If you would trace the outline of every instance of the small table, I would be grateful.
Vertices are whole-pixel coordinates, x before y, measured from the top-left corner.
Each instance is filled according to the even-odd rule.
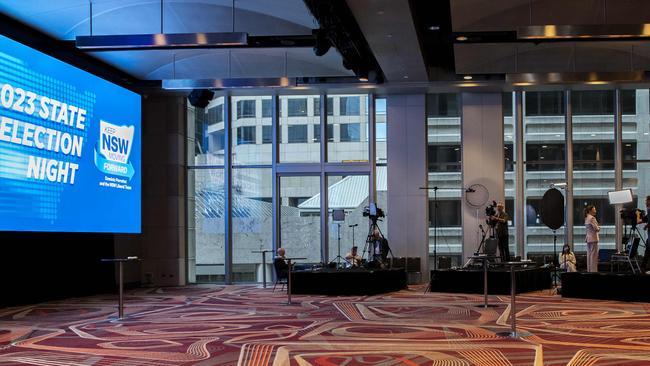
[[[287,262],[288,266],[287,281],[287,288],[288,300],[287,304],[290,305],[292,304],[291,297],[291,280],[292,264],[292,260],[305,260],[308,258],[297,258],[293,257],[295,258],[284,258]]]
[[[495,258],[494,256],[482,255],[475,255],[467,258],[473,260],[479,260],[483,262],[483,271],[484,275],[483,277],[484,281],[483,285],[484,289],[484,304],[475,306],[485,308],[494,307],[498,306],[494,304],[488,304],[488,270],[487,272],[489,259]]]
[[[263,288],[266,288],[266,263],[265,259],[266,257],[266,253],[271,252],[273,252],[273,250],[261,250],[257,251],[253,251],[250,253],[254,253],[258,254],[261,253],[262,255],[262,263],[263,281]]]
[[[118,284],[119,288],[118,307],[118,319],[124,319],[124,307],[123,284],[123,263],[126,262],[136,261],[140,261],[139,257],[131,256],[124,258],[109,258],[101,259],[101,262],[105,262],[118,263],[119,271]]]
[[[525,337],[531,335],[529,332],[517,332],[516,327],[516,280],[514,267],[518,266],[525,265],[532,263],[529,261],[512,261],[502,263],[503,265],[510,266],[511,282],[511,315],[512,319],[511,324],[511,331],[500,332],[496,333],[499,336],[512,338],[516,338]]]

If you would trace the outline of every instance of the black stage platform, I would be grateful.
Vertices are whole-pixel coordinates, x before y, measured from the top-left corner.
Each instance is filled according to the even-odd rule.
[[[484,292],[483,285],[484,281],[483,278],[484,274],[482,269],[463,269],[459,270],[443,270],[431,271],[431,276],[430,289],[434,292],[467,293],[481,294]],[[525,269],[515,269],[516,283],[516,293],[523,293],[551,288],[552,283],[551,278],[551,272],[550,268],[525,268]],[[510,270],[505,268],[501,269],[490,268],[488,272],[488,294],[510,295]]]
[[[650,275],[625,273],[601,273],[573,272],[571,273],[562,273],[561,277],[562,281],[562,292],[562,297],[595,299],[629,301],[650,302]]]
[[[292,294],[348,295],[370,295],[398,291],[407,287],[407,273],[402,269],[373,270],[357,269],[346,269],[337,271],[329,269],[330,270],[296,272],[292,272]]]

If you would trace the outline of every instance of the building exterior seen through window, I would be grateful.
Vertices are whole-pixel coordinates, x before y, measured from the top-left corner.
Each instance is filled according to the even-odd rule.
[[[599,220],[602,224],[601,248],[615,248],[615,209],[607,201],[607,192],[615,189],[614,168],[614,92],[610,90],[572,91],[572,136],[565,136],[565,100],[563,91],[522,91],[523,121],[523,146],[517,146],[515,139],[515,121],[513,117],[513,93],[503,93],[505,209],[511,214],[510,243],[512,252],[524,256],[543,256],[553,252],[553,234],[540,220],[541,198],[551,184],[566,182],[570,175],[573,182],[573,201],[568,204],[573,213],[572,231],[574,252],[585,252],[582,209],[588,204],[596,204]],[[385,98],[377,98],[375,105],[375,156],[369,156],[368,142],[370,137],[368,94],[327,96],[326,138],[321,135],[320,95],[282,95],[278,97],[279,113],[278,127],[279,163],[319,164],[328,162],[349,163],[375,161],[377,165],[376,184],[378,205],[386,210],[388,217],[379,226],[386,231],[390,213],[387,203],[387,169],[390,158],[387,153],[386,140],[390,137]],[[272,166],[272,96],[231,96],[230,116],[233,189],[233,273],[237,281],[260,281],[260,259],[249,252],[272,246]],[[188,231],[190,279],[199,282],[222,281],[224,264],[224,155],[225,149],[224,96],[216,96],[205,109],[191,107],[188,111]],[[427,94],[426,103],[427,151],[428,186],[437,186],[437,211],[432,190],[428,190],[429,250],[432,257],[434,234],[437,239],[438,257],[448,257],[449,265],[461,265],[463,248],[461,222],[463,208],[462,189],[461,103],[459,95],[454,93]],[[321,254],[320,174],[278,176],[281,244],[290,247],[293,253],[319,263]],[[631,188],[635,194],[635,203],[641,203],[650,192],[650,129],[650,105],[648,89],[621,91],[623,171],[623,188]],[[368,202],[368,173],[326,175],[329,208],[340,207],[346,212],[346,224],[362,220],[358,214]],[[523,170],[524,218],[515,217],[516,191],[515,171],[519,163]],[[330,220],[331,209],[327,217],[329,258],[338,253],[338,225]],[[524,225],[524,253],[517,253],[514,226],[516,220]],[[362,235],[340,225],[342,242],[363,241]],[[573,144],[573,172],[565,172],[567,141]],[[320,143],[328,143],[327,156],[321,156]],[[564,243],[564,229],[557,230],[558,243]],[[523,162],[516,161],[517,149],[523,149]]]

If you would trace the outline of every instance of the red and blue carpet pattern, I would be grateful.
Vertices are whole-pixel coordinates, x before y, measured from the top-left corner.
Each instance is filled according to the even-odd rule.
[[[127,320],[116,320],[115,296],[99,296],[13,308],[0,309],[0,365],[82,366],[223,365],[251,366],[310,365],[326,366],[395,365],[469,366],[474,365],[569,365],[573,366],[612,365],[650,365],[650,304],[564,299],[544,292],[517,296],[517,329],[531,332],[530,336],[520,339],[500,338],[494,333],[510,329],[510,299],[506,296],[489,298],[497,307],[486,309],[475,307],[483,301],[482,296],[432,293],[424,294],[420,287],[384,295],[365,297],[293,296],[295,304],[287,305],[284,293],[247,286],[224,286],[130,291],[126,304]]]

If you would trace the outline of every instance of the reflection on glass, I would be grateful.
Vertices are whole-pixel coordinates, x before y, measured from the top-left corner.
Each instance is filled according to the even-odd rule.
[[[251,252],[272,249],[272,172],[270,168],[260,169],[233,169],[233,191],[232,218],[233,246],[233,280],[237,282],[241,281],[248,282],[253,281],[262,282],[261,254]],[[267,282],[270,281],[273,253],[266,253],[267,272]]]
[[[225,254],[224,249],[225,238],[224,223],[224,178],[223,169],[190,169],[188,173],[188,238],[189,276],[191,282],[223,282],[225,278],[224,265]]]
[[[217,97],[210,102],[206,108],[189,107],[190,115],[188,121],[188,137],[187,141],[188,153],[188,166],[223,165],[224,161],[224,151],[225,143],[223,105],[224,101],[224,97]]]

